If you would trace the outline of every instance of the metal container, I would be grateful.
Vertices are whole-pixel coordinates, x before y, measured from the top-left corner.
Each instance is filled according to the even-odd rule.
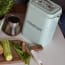
[[[6,17],[2,26],[2,31],[9,35],[14,36],[20,33],[21,31],[21,23],[19,18],[13,15],[14,16],[8,16],[7,19]]]

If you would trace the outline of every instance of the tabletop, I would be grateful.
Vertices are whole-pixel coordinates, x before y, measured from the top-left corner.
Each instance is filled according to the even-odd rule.
[[[35,52],[37,56],[39,59],[40,60],[43,62],[43,65],[65,65],[65,40],[59,27],[58,25],[57,28],[55,32],[54,36],[51,42],[52,43],[50,43],[45,47],[43,48],[45,49],[39,52]],[[11,38],[11,37],[4,34],[1,30],[0,33],[0,38],[4,38],[2,37],[6,38],[6,37],[6,35],[8,39],[9,38]],[[32,58],[30,64],[31,65],[38,65]],[[14,64],[4,64],[7,65],[23,65],[23,63],[16,63]],[[22,38],[21,32],[19,35],[14,37],[14,38],[18,38],[18,36],[21,40]]]

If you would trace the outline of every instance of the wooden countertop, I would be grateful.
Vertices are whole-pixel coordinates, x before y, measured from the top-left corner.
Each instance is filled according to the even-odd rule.
[[[14,4],[10,12],[11,13],[21,13],[25,14],[26,13],[27,5],[28,4]]]

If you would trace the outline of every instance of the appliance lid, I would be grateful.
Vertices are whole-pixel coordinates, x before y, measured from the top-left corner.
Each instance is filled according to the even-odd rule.
[[[49,0],[32,0],[31,3],[36,6],[49,15],[51,15],[53,18],[54,15],[61,14],[62,10],[62,8],[60,6]]]

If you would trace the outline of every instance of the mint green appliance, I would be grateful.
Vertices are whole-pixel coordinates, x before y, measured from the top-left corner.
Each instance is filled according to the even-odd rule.
[[[29,4],[28,5],[27,13],[25,18],[25,22],[24,23],[22,35],[27,39],[31,41],[32,43],[36,43],[41,45],[44,46],[48,45],[51,41],[53,37],[54,33],[56,29],[56,27],[58,24],[58,22],[60,18],[62,12],[62,8],[60,6],[53,2],[49,0],[30,0]]]

